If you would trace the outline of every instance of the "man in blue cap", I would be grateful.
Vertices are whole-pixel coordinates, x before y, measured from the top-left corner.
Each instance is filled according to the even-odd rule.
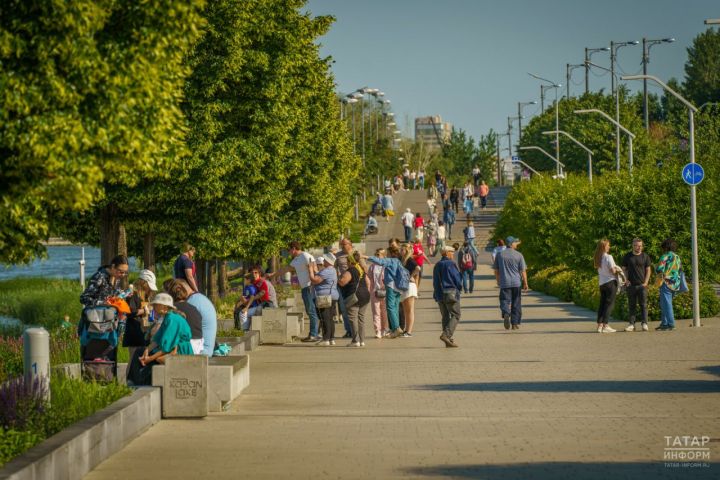
[[[506,239],[506,249],[496,255],[493,266],[497,283],[500,289],[500,307],[505,329],[511,329],[516,330],[520,328],[522,312],[521,307],[521,291],[528,291],[526,264],[523,255],[517,251],[517,247],[520,243],[520,239],[509,235]]]

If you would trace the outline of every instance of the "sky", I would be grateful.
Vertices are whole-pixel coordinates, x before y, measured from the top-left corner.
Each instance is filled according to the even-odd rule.
[[[390,101],[403,134],[411,137],[416,116],[437,115],[476,138],[490,130],[506,130],[508,116],[517,116],[517,102],[538,101],[538,106],[524,107],[524,124],[539,111],[540,82],[529,76],[530,72],[562,84],[565,93],[566,64],[581,64],[584,59],[584,48],[608,47],[610,42],[674,37],[675,43],[652,46],[647,72],[665,81],[673,77],[683,80],[688,48],[696,36],[707,29],[704,19],[720,18],[720,0],[503,0],[308,0],[305,10],[314,15],[333,15],[336,19],[329,33],[319,39],[322,55],[334,58],[333,70],[338,92],[348,93],[364,86],[380,89]],[[619,49],[617,64],[620,74],[641,74],[642,44]],[[590,73],[590,90],[610,89],[610,74],[598,71]],[[584,92],[584,69],[574,69],[571,85],[571,96]],[[595,63],[609,68],[609,53],[601,52],[592,56]],[[642,89],[642,82],[627,82],[632,90]],[[653,86],[650,91],[660,92]]]

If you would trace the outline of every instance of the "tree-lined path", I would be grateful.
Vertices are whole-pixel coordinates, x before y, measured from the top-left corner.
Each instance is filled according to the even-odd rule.
[[[674,332],[595,334],[593,312],[532,292],[524,296],[524,322],[520,331],[505,331],[499,319],[497,291],[489,264],[482,264],[477,272],[475,293],[462,299],[462,320],[455,335],[459,349],[446,349],[440,339],[439,314],[431,295],[430,267],[426,270],[417,307],[415,337],[390,340],[368,339],[366,349],[346,349],[342,340],[333,348],[321,348],[299,343],[282,347],[266,346],[251,354],[251,385],[228,411],[202,420],[163,420],[89,474],[87,479],[276,478],[574,478],[581,473],[583,478],[718,478],[720,449],[712,442],[708,468],[677,469],[664,465],[665,436],[688,435],[720,437],[720,421],[717,407],[720,403],[720,325],[710,319],[702,329],[691,329],[684,320]],[[421,192],[407,192],[398,197],[396,208],[420,209],[425,199]],[[389,226],[381,222],[381,237],[401,232],[397,218]]]

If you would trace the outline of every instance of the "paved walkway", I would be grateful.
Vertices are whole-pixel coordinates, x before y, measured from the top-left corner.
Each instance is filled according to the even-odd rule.
[[[701,329],[688,328],[688,321],[680,321],[676,332],[595,334],[593,312],[532,292],[524,297],[524,322],[520,331],[505,331],[498,318],[497,293],[489,265],[482,265],[477,273],[475,293],[462,299],[462,320],[455,335],[460,348],[447,350],[439,340],[439,313],[431,297],[429,277],[422,283],[414,338],[385,340],[368,339],[366,349],[345,349],[343,340],[333,349],[300,344],[262,348],[251,354],[251,385],[229,411],[200,420],[164,420],[85,477],[89,479],[290,478],[299,479],[338,478],[598,478],[719,478],[720,398],[720,321],[707,321]],[[665,436],[710,436],[708,467],[674,467],[664,464]],[[407,203],[418,203],[417,193],[409,193]]]

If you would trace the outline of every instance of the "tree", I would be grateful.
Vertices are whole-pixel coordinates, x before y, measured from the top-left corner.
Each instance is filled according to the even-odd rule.
[[[689,100],[697,106],[701,105],[706,102],[720,102],[720,32],[710,28],[694,39],[692,46],[687,49],[688,57],[685,67],[684,91]]]
[[[133,186],[142,178],[155,176],[164,170],[173,153],[182,148],[182,115],[178,107],[185,73],[181,61],[196,35],[200,20],[197,11],[200,0],[179,3],[171,0],[93,1],[56,2],[50,0],[8,1],[0,14],[0,84],[5,93],[0,100],[2,120],[0,140],[0,184],[3,192],[0,204],[0,262],[24,262],[44,252],[40,243],[53,229],[61,229],[58,220],[74,216],[92,206],[103,205],[106,185]],[[117,241],[121,231],[117,222],[108,217],[110,225],[106,225]]]

